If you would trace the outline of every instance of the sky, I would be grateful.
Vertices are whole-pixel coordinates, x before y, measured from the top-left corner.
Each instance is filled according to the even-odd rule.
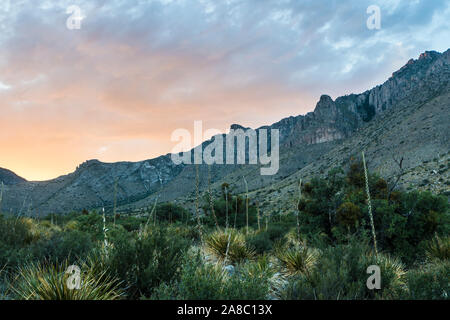
[[[341,95],[362,92],[384,82],[410,59],[427,50],[446,51],[450,46],[450,2],[445,0],[217,0],[68,0],[58,1],[24,0],[0,0],[0,167],[7,168],[28,180],[46,180],[74,171],[77,165],[89,159],[98,159],[105,162],[145,160],[169,153],[177,143],[171,140],[171,133],[178,128],[193,130],[194,120],[202,120],[204,130],[213,128],[225,132],[235,123],[254,128],[276,122],[285,117],[312,112],[321,94],[328,94],[334,99]],[[366,11],[371,4],[380,7],[380,29],[369,29],[366,23],[371,14]],[[68,28],[67,20],[79,16],[80,28]],[[76,5],[81,13],[66,11],[71,5]]]

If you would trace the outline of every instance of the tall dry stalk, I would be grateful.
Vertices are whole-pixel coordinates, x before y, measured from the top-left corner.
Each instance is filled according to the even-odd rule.
[[[378,256],[377,245],[376,236],[372,211],[371,200],[369,186],[368,175],[365,158],[364,152],[362,152],[363,168],[364,168],[365,178],[365,183],[367,196],[368,204],[368,209],[370,220],[374,245],[375,255]]]
[[[116,221],[116,213],[117,197],[117,193],[118,179],[115,180],[114,188],[114,192],[113,207],[113,223],[115,227]]]
[[[196,199],[195,203],[196,207],[196,211],[197,225],[199,229],[200,235],[202,234],[200,217],[199,208],[199,168],[197,163],[195,166],[196,176],[196,180],[195,184],[196,188]]]
[[[155,200],[154,206],[149,214],[148,218],[145,225],[144,230],[146,233],[150,219],[153,218],[154,224],[155,227],[156,225],[156,212],[155,212],[159,196],[160,195],[158,195]]]
[[[249,224],[248,207],[249,198],[248,193],[248,186],[247,181],[243,175],[243,179],[246,187],[246,231],[248,235],[249,229]]]
[[[1,184],[0,193],[0,214],[1,212],[1,207],[3,194],[4,190],[4,185],[2,180]]]
[[[225,187],[224,189],[225,193],[225,198],[226,204],[225,202],[226,210],[226,229],[230,228],[229,227],[229,223],[228,206],[228,190],[226,186]]]
[[[236,227],[237,216],[238,210],[238,196],[236,196],[235,199],[236,199],[235,204],[235,210],[234,225],[234,230]]]
[[[103,206],[102,211],[103,226],[104,244],[104,250],[106,255],[108,255],[108,252],[109,246],[107,232],[109,229],[106,228],[106,221],[105,210]]]
[[[219,226],[217,218],[215,214],[214,203],[214,201],[211,189],[211,168],[212,167],[208,166],[208,187],[209,199],[210,207],[217,229],[219,229]]]
[[[296,208],[296,212],[297,212],[296,216],[297,230],[297,234],[299,241],[300,239],[300,224],[299,219],[300,211],[299,207],[301,199],[302,194],[301,193],[302,179],[300,179],[298,189],[298,198]]]
[[[256,208],[257,218],[258,230],[259,232],[261,228],[260,223],[260,216],[259,203],[260,202],[256,201]]]

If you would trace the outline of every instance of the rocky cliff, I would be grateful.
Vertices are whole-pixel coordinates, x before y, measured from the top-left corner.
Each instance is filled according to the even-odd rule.
[[[371,144],[373,153],[383,154],[383,150],[395,147],[402,135],[398,131],[401,127],[404,136],[416,131],[419,117],[426,117],[427,111],[422,108],[434,101],[430,111],[441,114],[432,114],[435,120],[434,127],[427,126],[428,147],[421,143],[421,134],[414,135],[414,139],[403,139],[402,148],[406,150],[423,150],[427,153],[441,150],[443,154],[449,151],[448,124],[449,108],[448,99],[450,72],[450,49],[443,53],[428,50],[415,60],[411,59],[404,67],[394,73],[385,83],[360,94],[353,94],[333,99],[326,95],[321,96],[313,112],[304,115],[289,117],[264,128],[280,129],[280,169],[277,175],[264,177],[259,176],[259,166],[213,165],[209,173],[207,166],[200,166],[201,190],[207,188],[205,175],[209,174],[214,188],[224,181],[232,183],[239,180],[245,175],[252,190],[259,190],[283,182],[289,186],[289,177],[317,173],[318,168],[328,165],[345,163],[344,156]],[[74,173],[44,182],[34,182],[6,183],[2,207],[5,212],[17,212],[26,207],[29,214],[61,213],[86,208],[111,207],[115,196],[120,207],[125,210],[148,206],[157,194],[164,201],[189,201],[194,191],[195,171],[192,165],[174,165],[168,154],[154,159],[138,162],[103,163],[97,160],[88,161],[79,166]],[[375,143],[376,139],[384,133],[379,130],[390,130],[397,135]],[[411,165],[419,163],[425,155],[417,151],[413,156],[417,158]],[[379,157],[371,163],[383,163],[383,158]],[[235,123],[231,129],[243,128]],[[406,117],[412,118],[405,122]]]

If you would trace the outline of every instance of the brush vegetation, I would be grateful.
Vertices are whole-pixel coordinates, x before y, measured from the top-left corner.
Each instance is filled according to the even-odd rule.
[[[51,215],[40,219],[0,215],[0,299],[86,299],[90,300],[101,299],[448,299],[450,274],[449,249],[450,224],[447,198],[426,192],[391,191],[383,178],[369,174],[368,181],[378,253],[374,249],[372,226],[368,210],[365,177],[363,165],[355,161],[346,172],[338,168],[330,170],[326,178],[314,178],[301,184],[298,196],[293,195],[292,203],[297,207],[291,212],[262,212],[246,194],[234,194],[232,185],[226,185],[220,197],[213,199],[210,194],[198,199],[198,209],[194,212],[170,203],[160,204],[139,215],[117,214],[92,211],[62,215]],[[378,265],[381,270],[382,285],[380,290],[369,290],[365,284],[369,275],[366,271],[369,265]],[[67,268],[72,265],[80,266],[81,289],[75,290],[67,288]]]

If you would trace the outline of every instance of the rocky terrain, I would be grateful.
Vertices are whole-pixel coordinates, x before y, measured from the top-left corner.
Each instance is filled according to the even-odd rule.
[[[298,179],[307,179],[315,175],[322,175],[335,166],[347,166],[350,157],[355,157],[365,150],[369,168],[392,180],[400,170],[397,163],[402,158],[403,175],[399,183],[400,189],[416,187],[449,194],[449,167],[450,133],[449,127],[450,119],[450,49],[443,53],[425,52],[416,60],[412,59],[383,84],[360,94],[352,94],[332,100],[327,94],[321,97],[314,111],[304,115],[287,118],[264,128],[280,129],[280,168],[277,174],[272,176],[260,176],[259,165],[199,165],[200,192],[207,190],[209,182],[214,193],[218,193],[223,182],[229,183],[235,192],[244,192],[243,175],[248,182],[252,199],[258,199],[265,210],[290,210]],[[175,201],[188,207],[194,204],[196,172],[194,165],[175,165],[168,154],[154,159],[138,162],[103,163],[93,159],[80,165],[74,173],[45,182],[28,182],[1,168],[0,179],[5,185],[1,210],[6,212],[42,215],[102,207],[111,208],[115,201],[120,211],[136,210],[150,206],[156,197],[161,201]],[[242,128],[235,124],[232,129]],[[206,141],[203,148],[211,142]]]

